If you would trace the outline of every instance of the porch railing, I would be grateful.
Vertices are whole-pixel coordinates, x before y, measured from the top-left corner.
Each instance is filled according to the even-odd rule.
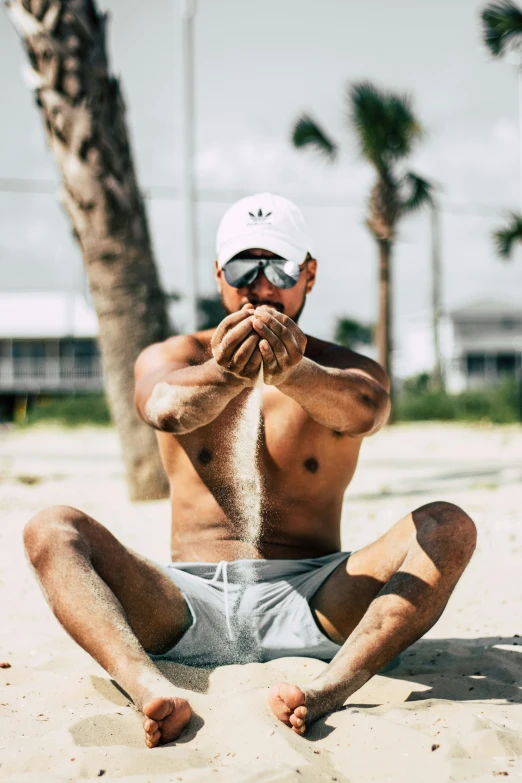
[[[103,387],[103,376],[101,362],[98,357],[84,359],[78,358],[5,358],[0,358],[0,392],[55,392],[78,391],[101,391]]]

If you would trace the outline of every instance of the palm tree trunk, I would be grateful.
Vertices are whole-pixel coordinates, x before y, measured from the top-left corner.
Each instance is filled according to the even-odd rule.
[[[391,330],[391,294],[390,263],[392,243],[390,239],[378,239],[379,255],[379,273],[378,288],[379,292],[378,319],[376,334],[376,338],[378,361],[386,372],[391,377],[392,373],[391,368],[391,349],[392,345]]]
[[[432,380],[432,386],[437,392],[444,388],[443,368],[440,341],[441,294],[441,269],[440,246],[440,218],[438,208],[435,202],[431,203],[431,229],[432,251],[432,321],[434,356],[434,366]]]
[[[28,75],[43,115],[48,141],[62,176],[62,198],[81,248],[99,324],[100,342],[109,404],[120,438],[130,497],[134,500],[166,497],[168,486],[153,431],[138,418],[133,402],[133,365],[140,351],[152,343],[165,339],[170,332],[165,302],[153,257],[144,206],[137,185],[125,122],[125,109],[118,82],[109,72],[105,42],[106,16],[99,13],[93,0],[8,0],[9,12],[24,41],[30,63]]]

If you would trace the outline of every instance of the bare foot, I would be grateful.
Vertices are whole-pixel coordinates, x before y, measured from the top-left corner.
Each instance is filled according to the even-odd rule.
[[[145,716],[144,725],[146,745],[150,748],[173,741],[180,735],[190,720],[192,712],[187,700],[177,696],[172,697],[161,697],[153,698],[145,704],[142,709]]]
[[[296,686],[288,683],[279,683],[270,688],[268,699],[269,704],[276,717],[284,723],[292,728],[292,730],[301,735],[305,733],[309,719],[309,713],[308,709],[305,705],[306,693]]]

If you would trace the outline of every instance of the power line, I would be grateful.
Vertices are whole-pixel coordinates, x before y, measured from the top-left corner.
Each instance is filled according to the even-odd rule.
[[[0,177],[0,193],[17,193],[41,195],[56,195],[59,185],[58,180],[46,179],[12,178]],[[485,205],[475,204],[465,205],[452,202],[440,202],[440,211],[445,214],[475,217],[488,217],[499,218],[504,214],[514,210],[506,205]],[[297,198],[300,205],[312,206],[318,208],[346,208],[363,210],[367,207],[358,199],[341,196],[309,196],[298,194]],[[249,194],[248,190],[238,189],[201,189],[196,192],[194,200],[198,203],[231,203]],[[181,189],[166,185],[146,185],[141,188],[141,192],[144,199],[152,201],[177,201],[182,202],[183,198]]]

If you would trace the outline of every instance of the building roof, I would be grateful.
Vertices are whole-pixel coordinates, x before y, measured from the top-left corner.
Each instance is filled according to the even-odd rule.
[[[95,312],[82,294],[63,292],[0,292],[0,339],[13,338],[18,339],[31,338],[35,339],[77,337],[96,337],[98,333],[98,326]]]
[[[450,316],[455,319],[463,318],[465,319],[479,317],[522,317],[522,304],[513,300],[482,299],[454,309],[450,311]]]

